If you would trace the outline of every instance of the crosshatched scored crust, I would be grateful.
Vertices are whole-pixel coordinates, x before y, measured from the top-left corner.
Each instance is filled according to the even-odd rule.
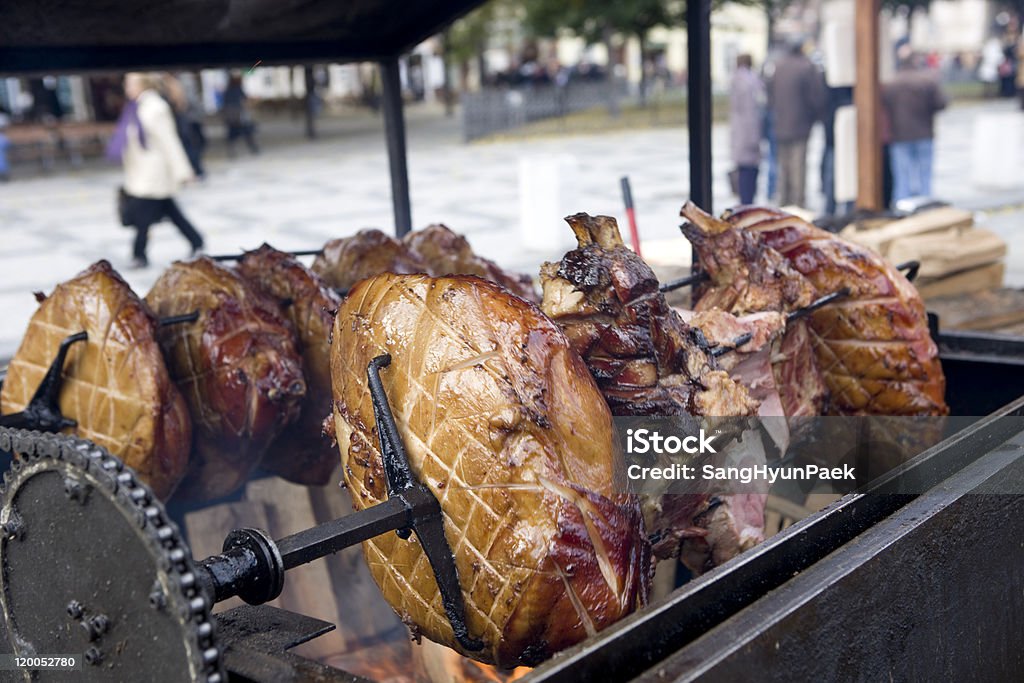
[[[68,336],[86,330],[89,340],[71,346],[64,368],[64,379],[59,402],[63,415],[78,421],[78,427],[68,430],[103,447],[132,467],[160,498],[168,498],[186,470],[191,442],[191,422],[184,400],[171,380],[155,336],[157,330],[150,311],[106,261],[100,261],[73,279],[57,286],[54,292],[43,301],[33,317],[20,347],[10,364],[0,400],[4,415],[24,410],[57,353],[60,342]]]
[[[501,665],[533,664],[607,626],[645,601],[649,578],[649,555],[636,498],[613,492],[613,481],[623,473],[614,453],[611,416],[587,369],[561,332],[536,307],[479,278],[386,274],[358,283],[338,313],[333,339],[332,362],[336,430],[347,482],[358,510],[386,500],[386,486],[366,377],[366,365],[376,354],[391,353],[392,364],[381,376],[415,473],[441,501],[447,539],[452,546],[466,602],[470,635],[485,640],[485,650],[467,655]],[[387,533],[363,544],[367,562],[386,599],[413,630],[458,650],[428,563],[414,536],[409,542]]]

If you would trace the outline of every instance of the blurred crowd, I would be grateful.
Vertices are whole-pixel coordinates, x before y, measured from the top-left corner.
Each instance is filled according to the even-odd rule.
[[[801,41],[794,41],[776,50],[758,70],[749,55],[739,55],[730,85],[730,151],[733,168],[729,178],[741,205],[754,202],[761,168],[766,167],[766,200],[785,206],[807,207],[806,185],[809,137],[814,126],[822,123],[825,143],[819,164],[826,215],[848,214],[852,207],[836,198],[836,118],[839,111],[853,102],[853,87],[828,85],[822,63],[811,59]],[[893,207],[905,199],[930,197],[934,150],[934,118],[948,103],[935,61],[927,55],[916,53],[905,42],[896,49],[896,72],[882,87],[882,107],[879,113],[883,159],[885,205]]]

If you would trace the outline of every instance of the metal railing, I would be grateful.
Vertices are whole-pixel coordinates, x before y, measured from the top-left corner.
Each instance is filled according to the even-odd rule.
[[[463,137],[468,141],[502,131],[516,128],[535,121],[564,116],[570,113],[601,106],[612,106],[613,99],[620,102],[629,95],[626,83],[601,81],[572,83],[565,86],[547,85],[510,88],[492,88],[477,92],[464,94],[461,99],[463,116]]]

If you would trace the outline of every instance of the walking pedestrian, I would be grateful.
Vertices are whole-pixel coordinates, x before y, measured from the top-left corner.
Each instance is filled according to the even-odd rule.
[[[122,162],[124,169],[124,181],[121,205],[122,224],[136,228],[131,268],[142,268],[148,265],[146,251],[150,227],[166,218],[170,219],[191,245],[193,255],[203,248],[203,238],[183,214],[173,197],[180,186],[194,178],[191,166],[180,141],[171,107],[157,91],[158,80],[155,76],[139,73],[128,73],[125,78],[124,87],[126,101],[107,150],[108,157]]]
[[[765,93],[763,84],[758,76],[752,69],[752,57],[748,54],[742,54],[737,57],[736,67],[730,86],[730,111],[729,115],[731,156],[738,178],[738,194],[740,203],[746,205],[752,203],[756,193],[758,173],[761,160],[761,139]]]
[[[205,150],[206,141],[203,129],[203,110],[194,92],[190,93],[181,80],[172,74],[165,74],[162,79],[160,91],[171,106],[179,136],[190,163],[197,178],[202,179],[206,176],[202,158]]]
[[[239,137],[243,138],[252,154],[259,154],[259,148],[255,139],[255,126],[247,106],[247,96],[244,91],[241,74],[233,73],[230,77],[228,85],[223,94],[220,114],[226,124],[228,153],[233,159],[235,155],[235,146]]]
[[[823,113],[826,98],[823,79],[815,66],[804,53],[801,43],[794,43],[787,54],[778,60],[768,87],[768,97],[773,114],[775,134],[778,146],[779,180],[779,203],[783,206],[804,206],[807,170],[807,144],[811,128]]]
[[[835,124],[837,112],[843,107],[851,105],[853,101],[853,87],[845,86],[830,87],[826,83],[827,107],[823,120],[824,136],[824,147],[821,163],[821,176],[822,190],[825,200],[825,216],[834,216],[838,213],[849,213],[844,203],[837,203],[835,189]]]
[[[1018,68],[1016,72],[1016,86],[1021,108],[1024,109],[1024,32],[1017,40],[1016,48]]]
[[[8,160],[8,150],[10,143],[5,133],[9,120],[8,116],[0,110],[0,182],[6,182],[10,180],[10,168]]]
[[[892,81],[883,87],[883,102],[889,117],[891,136],[889,147],[890,162],[893,175],[893,204],[910,197],[930,197],[932,193],[932,173],[934,145],[934,121],[936,113],[945,108],[947,100],[936,74],[921,67],[913,54],[900,57],[898,70]]]

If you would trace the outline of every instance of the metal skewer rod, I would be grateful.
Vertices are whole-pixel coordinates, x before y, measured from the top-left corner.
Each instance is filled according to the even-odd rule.
[[[807,316],[825,306],[850,296],[850,289],[845,287],[837,291],[819,298],[808,305],[790,312],[786,317],[786,325]],[[710,355],[717,358],[737,349],[753,339],[753,333],[748,332],[733,339],[729,345],[719,345],[709,351]]]
[[[219,262],[240,260],[244,256],[244,252],[236,254],[224,254],[208,256],[211,260]],[[284,252],[294,257],[303,256],[317,256],[323,253],[323,249],[310,249],[308,250],[294,250],[286,251]]]
[[[909,282],[913,282],[917,277],[921,264],[919,260],[909,260],[895,266],[898,271],[906,271],[905,276]]]
[[[706,272],[700,271],[689,276],[674,280],[664,283],[659,286],[659,291],[663,293],[682,288],[689,285],[699,284],[711,278]]]
[[[158,324],[159,327],[164,327],[187,322],[194,322],[198,320],[199,316],[199,311],[197,310],[190,313],[173,316],[170,316],[159,319]]]
[[[277,597],[283,588],[285,571],[390,531],[395,531],[406,540],[414,531],[432,569],[446,613],[456,638],[465,650],[474,651],[482,649],[484,643],[469,636],[464,601],[453,554],[444,534],[443,519],[440,503],[430,490],[418,480],[412,470],[380,378],[380,369],[388,366],[391,360],[389,354],[373,358],[367,369],[369,387],[376,420],[388,494],[387,500],[365,509],[274,541],[261,529],[243,529],[232,531],[225,540],[222,553],[204,560],[198,564],[197,580],[216,603],[237,595],[250,604],[262,604]]]

